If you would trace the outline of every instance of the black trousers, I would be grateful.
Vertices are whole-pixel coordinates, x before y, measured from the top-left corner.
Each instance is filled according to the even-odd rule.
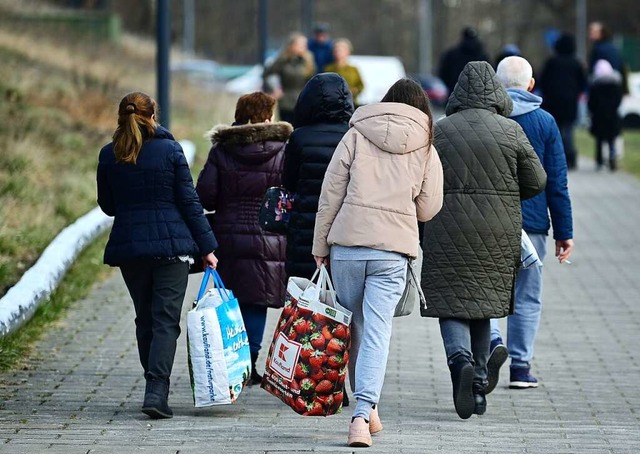
[[[171,373],[175,355],[177,340],[181,332],[180,325],[181,311],[188,279],[189,264],[184,262],[171,262],[159,260],[146,260],[129,263],[120,267],[121,272],[134,304],[136,315],[136,335],[140,360],[146,380],[158,379],[168,382]]]

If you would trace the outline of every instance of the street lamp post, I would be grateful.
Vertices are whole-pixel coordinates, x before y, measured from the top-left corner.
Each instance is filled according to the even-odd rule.
[[[156,58],[157,72],[157,98],[160,109],[158,121],[169,130],[170,124],[170,97],[169,93],[170,85],[169,62],[170,38],[170,23],[169,0],[158,0],[157,9],[157,22],[156,26],[157,38],[157,54]]]

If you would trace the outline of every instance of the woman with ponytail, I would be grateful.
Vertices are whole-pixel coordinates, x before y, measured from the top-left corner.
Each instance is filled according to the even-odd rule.
[[[100,151],[97,173],[98,204],[107,215],[115,218],[105,251],[104,263],[119,267],[132,299],[136,314],[136,335],[140,360],[146,381],[146,386],[142,411],[152,418],[171,418],[173,414],[168,402],[170,379],[180,327],[179,323],[190,263],[201,258],[206,266],[216,268],[217,260],[214,254],[217,242],[205,217],[194,187],[187,161],[181,148],[170,132],[156,122],[157,103],[145,93],[135,92],[125,96],[120,103],[118,111],[118,125],[111,142]]]

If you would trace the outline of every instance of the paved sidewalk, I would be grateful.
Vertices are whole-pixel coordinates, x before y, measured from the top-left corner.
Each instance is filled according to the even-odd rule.
[[[639,261],[640,183],[628,175],[585,170],[569,175],[575,211],[577,249],[570,265],[560,265],[549,256],[545,273],[545,308],[538,341],[534,371],[543,384],[536,390],[514,391],[507,389],[508,368],[504,369],[501,383],[488,400],[488,412],[483,416],[460,421],[453,409],[448,371],[436,321],[414,315],[396,320],[389,364],[380,408],[385,430],[374,438],[372,452],[389,453],[472,452],[505,453],[640,453],[640,266]],[[244,391],[236,405],[194,410],[191,402],[184,335],[180,338],[170,401],[177,416],[172,420],[151,421],[139,411],[144,386],[135,346],[132,308],[120,276],[116,274],[86,299],[77,303],[66,319],[48,333],[37,349],[38,356],[22,371],[0,375],[0,453],[10,453],[234,453],[354,452],[345,446],[349,412],[328,418],[303,418],[257,387]],[[265,339],[270,338],[277,312],[271,311]],[[197,282],[191,282],[188,298],[194,298]]]

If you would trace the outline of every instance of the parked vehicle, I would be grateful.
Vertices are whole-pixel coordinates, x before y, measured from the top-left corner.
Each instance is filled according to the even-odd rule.
[[[425,75],[415,75],[411,77],[420,84],[434,106],[444,107],[447,102],[449,94],[448,89],[441,79],[431,74]]]
[[[640,72],[630,73],[628,79],[629,94],[624,96],[624,97],[618,111],[622,119],[623,128],[640,128]]]

